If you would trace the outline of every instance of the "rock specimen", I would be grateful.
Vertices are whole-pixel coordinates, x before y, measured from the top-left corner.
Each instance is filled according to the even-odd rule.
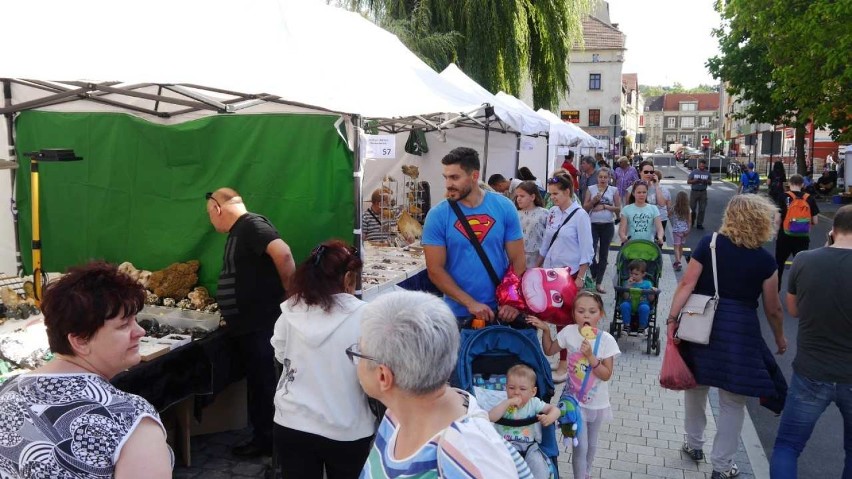
[[[209,304],[213,301],[208,292],[206,288],[200,286],[193,289],[188,295],[188,297],[191,302],[192,309],[202,310]]]
[[[198,281],[198,274],[199,263],[196,259],[185,263],[175,263],[162,270],[152,273],[148,283],[148,288],[161,298],[173,298],[176,300],[184,299]]]

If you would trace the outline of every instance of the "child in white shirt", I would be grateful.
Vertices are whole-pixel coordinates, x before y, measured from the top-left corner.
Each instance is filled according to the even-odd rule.
[[[598,294],[587,291],[580,291],[576,296],[573,307],[575,324],[566,327],[558,333],[555,342],[551,335],[550,325],[537,318],[527,316],[527,321],[542,331],[542,346],[545,354],[549,356],[557,353],[563,349],[568,349],[569,377],[565,387],[572,393],[576,395],[582,412],[583,425],[578,429],[577,445],[573,447],[572,464],[575,478],[584,479],[590,477],[599,431],[605,421],[612,419],[612,413],[609,400],[608,383],[613,374],[615,357],[621,353],[616,341],[607,331],[597,329],[598,323],[605,316],[602,298]]]

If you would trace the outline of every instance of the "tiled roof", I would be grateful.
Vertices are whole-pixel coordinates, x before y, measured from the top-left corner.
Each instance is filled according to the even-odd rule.
[[[668,94],[664,95],[664,111],[678,111],[680,102],[698,102],[697,110],[702,111],[719,110],[719,93],[700,93],[698,94]]]
[[[622,84],[626,87],[627,91],[633,90],[638,92],[638,74],[634,73],[626,73],[622,75]]]
[[[662,111],[664,102],[664,96],[653,96],[646,98],[645,107],[646,111]]]
[[[593,17],[586,15],[582,22],[585,50],[617,49],[625,49],[625,36],[620,30]]]

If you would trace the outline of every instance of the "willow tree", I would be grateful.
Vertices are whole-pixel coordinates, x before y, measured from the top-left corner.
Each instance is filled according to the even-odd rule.
[[[525,80],[529,79],[532,86],[534,107],[556,108],[560,100],[568,91],[568,60],[572,47],[583,45],[582,20],[596,0],[338,0],[338,3],[355,10],[367,11],[377,24],[398,35],[401,41],[434,68],[440,71],[454,61],[468,75],[488,90],[494,92],[501,90],[519,96]]]

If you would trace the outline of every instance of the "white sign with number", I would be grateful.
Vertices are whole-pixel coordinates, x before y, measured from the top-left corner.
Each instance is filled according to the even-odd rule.
[[[395,144],[396,137],[392,135],[364,135],[364,147],[365,145],[364,157],[368,159],[396,159]]]

